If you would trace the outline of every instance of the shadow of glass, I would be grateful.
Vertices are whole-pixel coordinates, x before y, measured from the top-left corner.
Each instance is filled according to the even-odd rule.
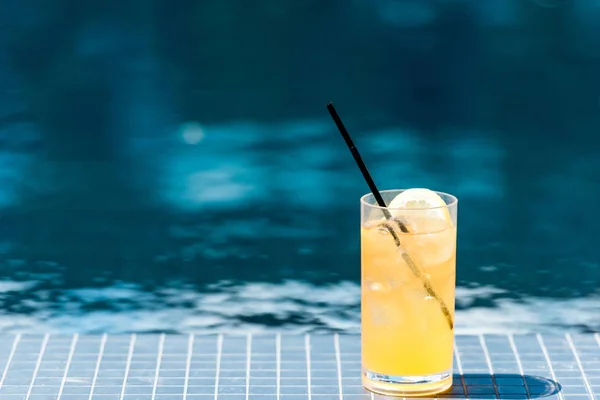
[[[448,392],[435,396],[436,399],[446,399],[450,398],[461,399],[516,399],[524,399],[543,398],[558,394],[561,390],[560,384],[552,380],[543,377],[527,375],[523,376],[518,374],[465,374],[463,375],[454,375],[454,379],[452,389]],[[398,399],[393,397],[379,395],[369,396],[375,400],[394,399]],[[430,397],[420,397],[420,399],[426,399]]]
[[[550,379],[538,376],[514,374],[497,374],[493,375],[485,374],[464,374],[464,375],[454,375],[454,382],[451,391],[445,393],[436,397],[441,398],[463,398],[467,397],[470,399],[497,398],[523,399],[534,398],[541,398],[551,396],[560,392],[561,388],[560,384]]]

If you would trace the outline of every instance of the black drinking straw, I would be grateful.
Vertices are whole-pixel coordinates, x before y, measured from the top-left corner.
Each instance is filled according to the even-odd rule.
[[[353,141],[345,127],[331,101],[326,107],[340,132],[354,158],[378,205],[383,208],[382,211],[387,219],[391,219],[393,217],[386,208],[387,206],[368,170]]]
[[[386,205],[355,145],[331,101],[326,107],[345,141],[356,162],[374,197],[378,205],[382,207],[382,211],[386,219],[395,221],[402,232],[408,233],[409,231],[404,223],[398,219],[393,218]],[[434,290],[428,278],[414,262],[407,252],[402,250],[402,257],[415,276],[420,279],[428,295],[432,297],[439,303],[441,310],[447,321],[451,330],[453,329],[453,322],[451,313],[443,300]],[[381,225],[389,232],[398,248],[401,248],[401,240],[391,224],[386,222]]]

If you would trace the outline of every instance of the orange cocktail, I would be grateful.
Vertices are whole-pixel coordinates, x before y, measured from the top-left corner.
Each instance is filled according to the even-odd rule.
[[[381,191],[388,208],[378,207],[371,193],[361,198],[362,320],[362,346],[363,384],[369,390],[390,395],[429,395],[443,391],[451,387],[453,355],[457,201],[453,196],[424,189]]]

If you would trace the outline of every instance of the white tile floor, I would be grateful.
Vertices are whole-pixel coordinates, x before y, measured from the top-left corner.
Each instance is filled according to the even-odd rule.
[[[273,400],[325,400],[360,399],[371,400],[382,397],[366,392],[360,385],[360,339],[353,335],[325,335],[301,336],[277,335],[204,336],[200,335],[82,335],[66,336],[54,335],[36,336],[30,335],[0,336],[0,400],[85,399],[112,400],[154,399]],[[501,399],[539,398],[569,400],[593,399],[600,396],[600,337],[591,334],[574,336],[518,335],[475,335],[457,336],[455,350],[455,383],[452,392],[440,398]]]

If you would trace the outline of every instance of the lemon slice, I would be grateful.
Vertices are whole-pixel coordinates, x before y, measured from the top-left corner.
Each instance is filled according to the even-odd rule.
[[[454,225],[446,203],[437,193],[428,189],[420,188],[415,188],[406,190],[397,195],[388,206],[388,208],[394,217],[400,218],[407,226],[411,233],[432,233],[442,231]]]

